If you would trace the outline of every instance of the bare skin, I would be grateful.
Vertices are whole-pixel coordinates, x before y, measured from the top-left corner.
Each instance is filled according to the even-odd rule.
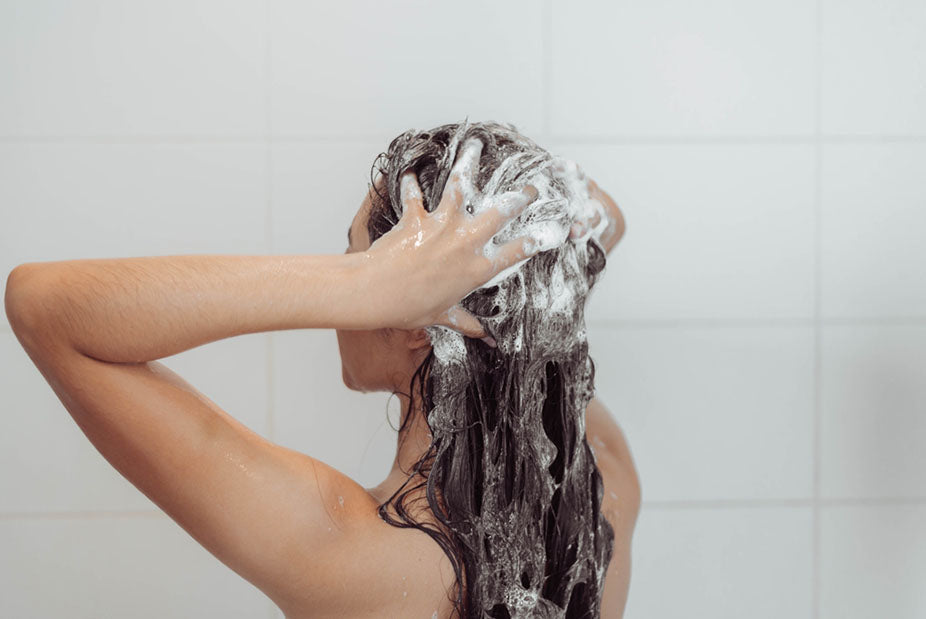
[[[419,341],[424,326],[441,323],[474,338],[485,336],[477,322],[456,304],[468,292],[527,255],[524,240],[512,241],[494,263],[482,256],[480,247],[520,211],[487,210],[474,218],[461,207],[465,165],[454,173],[436,213],[425,213],[408,194],[402,224],[364,249],[356,245],[347,255],[249,256],[173,256],[29,263],[15,268],[7,280],[5,308],[14,333],[69,413],[98,451],[126,478],[223,563],[267,594],[289,617],[448,617],[451,609],[446,595],[454,576],[441,549],[424,532],[393,528],[378,518],[375,509],[400,479],[395,473],[417,459],[415,450],[426,447],[427,434],[413,424],[399,442],[395,468],[379,487],[368,489],[321,461],[273,443],[250,430],[157,360],[235,334],[302,328],[338,328],[346,384],[360,390],[391,389],[409,378],[404,373],[426,349]],[[383,355],[358,355],[365,338]],[[352,234],[363,234],[355,217]],[[522,208],[528,204],[533,192],[526,190]],[[463,225],[473,234],[454,234]]]

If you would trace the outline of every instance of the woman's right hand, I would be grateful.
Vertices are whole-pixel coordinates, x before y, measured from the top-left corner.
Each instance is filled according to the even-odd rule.
[[[403,212],[397,224],[371,244],[363,254],[365,263],[376,266],[376,276],[370,280],[377,299],[377,327],[419,328],[431,325],[445,326],[472,338],[484,338],[488,335],[477,318],[460,305],[459,301],[505,269],[536,254],[544,248],[542,239],[530,232],[499,245],[493,244],[493,238],[503,227],[516,218],[538,198],[538,188],[528,184],[524,188],[486,197],[476,189],[475,180],[483,145],[479,139],[471,137],[464,142],[436,208],[430,212],[425,210],[422,192],[414,171],[409,170],[402,174],[400,190]],[[466,209],[473,204],[473,214]]]

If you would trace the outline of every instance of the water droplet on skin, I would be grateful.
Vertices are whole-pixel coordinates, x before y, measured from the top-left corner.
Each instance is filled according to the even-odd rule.
[[[339,496],[338,499],[340,506],[343,507],[344,505],[344,501],[343,496]]]
[[[612,498],[616,499],[618,498],[615,492],[611,491],[609,491],[609,493]]]
[[[256,479],[262,479],[259,475],[249,470],[242,462],[242,458],[236,455],[231,452],[225,452],[225,458],[236,464],[245,474],[248,477]]]

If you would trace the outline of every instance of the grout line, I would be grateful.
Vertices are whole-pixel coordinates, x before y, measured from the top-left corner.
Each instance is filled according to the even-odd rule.
[[[919,144],[926,142],[926,135],[904,135],[882,134],[878,135],[826,134],[816,132],[809,134],[774,135],[767,134],[721,135],[663,135],[618,134],[580,135],[556,134],[548,136],[548,140],[555,143],[617,145],[650,144],[682,145],[689,144],[709,145],[718,144],[743,145],[792,144],[802,144],[813,145],[818,142],[840,144],[856,144],[908,143]]]
[[[809,498],[802,499],[716,499],[694,500],[643,500],[640,508],[666,510],[748,508],[778,508],[809,507],[813,506],[813,499]]]
[[[806,318],[680,318],[646,319],[586,318],[586,324],[590,326],[622,328],[685,328],[689,327],[702,328],[732,328],[755,327],[786,328],[806,326],[815,328],[819,325],[826,326],[921,326],[926,325],[926,317],[843,318],[833,318],[825,319],[814,316]]]
[[[264,54],[264,95],[265,117],[265,138],[271,143],[273,134],[272,127],[272,79],[273,75],[272,66],[272,45],[271,32],[272,10],[271,0],[265,0],[265,18],[264,31],[265,39],[264,43],[265,47]]]
[[[922,505],[926,505],[926,497],[892,497],[850,498],[834,498],[826,499],[821,497],[816,500],[820,507],[870,506],[911,505],[915,506]]]
[[[541,51],[542,111],[541,138],[544,143],[551,141],[551,118],[552,80],[552,0],[544,0],[541,12]]]
[[[276,143],[363,143],[387,141],[395,136],[390,134],[324,135],[281,135],[273,136],[268,133],[250,135],[190,135],[168,134],[154,136],[136,135],[93,136],[89,135],[10,136],[0,136],[0,143],[17,144],[114,144],[183,145],[218,144],[261,144],[268,141]]]
[[[906,143],[919,144],[926,143],[926,135],[856,135],[826,134],[788,135],[784,136],[753,134],[733,136],[683,135],[654,136],[650,135],[554,135],[544,128],[546,141],[557,144],[627,145],[642,144],[683,145],[691,144],[708,145],[718,144],[745,145],[837,143]],[[216,135],[178,134],[148,135],[74,135],[0,135],[0,143],[17,144],[47,143],[82,144],[189,144],[262,143],[268,140],[267,134]],[[395,136],[391,134],[274,134],[270,133],[270,141],[274,143],[355,143],[377,142],[387,141]]]
[[[630,318],[626,319],[612,318],[586,318],[586,324],[591,327],[634,328],[724,328],[760,327],[787,328],[806,326],[811,326],[815,323],[812,318],[688,318],[640,319]]]
[[[800,499],[717,499],[695,500],[644,500],[641,504],[642,508],[665,510],[746,508],[787,508],[800,507],[811,508],[815,513],[824,508],[859,507],[920,506],[926,506],[926,497],[845,498],[837,498],[825,499],[817,497]]]
[[[814,161],[814,195],[813,204],[814,226],[814,284],[813,395],[813,508],[812,515],[811,616],[815,619],[821,618],[821,566],[822,562],[821,507],[822,469],[822,330],[823,326],[822,313],[822,133],[822,0],[815,0],[815,19],[816,35],[814,52],[815,58],[814,120],[815,126]]]
[[[262,143],[266,139],[264,134],[193,135],[173,134],[151,135],[76,135],[44,135],[0,136],[0,143],[25,144],[37,143],[94,144],[191,144]]]
[[[265,171],[266,244],[270,255],[275,255],[274,250],[273,226],[274,216],[273,208],[274,198],[273,190],[274,168],[273,145],[272,104],[272,40],[271,36],[272,0],[265,0],[265,26],[264,89],[266,154]],[[265,336],[266,350],[265,368],[266,374],[266,438],[271,441],[275,440],[276,433],[275,420],[275,392],[274,337],[272,332],[266,332]],[[270,616],[274,617],[272,607]]]
[[[81,519],[120,518],[132,519],[137,518],[170,518],[167,514],[160,510],[88,510],[66,511],[20,511],[0,512],[0,521],[8,520],[29,519],[62,520]]]
[[[926,324],[926,317],[912,316],[889,316],[865,318],[866,317],[854,318],[849,317],[841,318],[824,318],[821,316],[816,319],[819,324],[826,326],[862,326],[866,325],[883,326],[916,326]],[[822,169],[822,147],[819,152],[819,164]],[[822,193],[821,195],[821,208],[822,206]]]

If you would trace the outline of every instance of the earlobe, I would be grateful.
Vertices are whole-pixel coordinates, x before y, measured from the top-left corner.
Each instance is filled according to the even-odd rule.
[[[413,350],[419,349],[431,345],[430,339],[425,329],[421,328],[408,330],[407,343],[408,347]]]

